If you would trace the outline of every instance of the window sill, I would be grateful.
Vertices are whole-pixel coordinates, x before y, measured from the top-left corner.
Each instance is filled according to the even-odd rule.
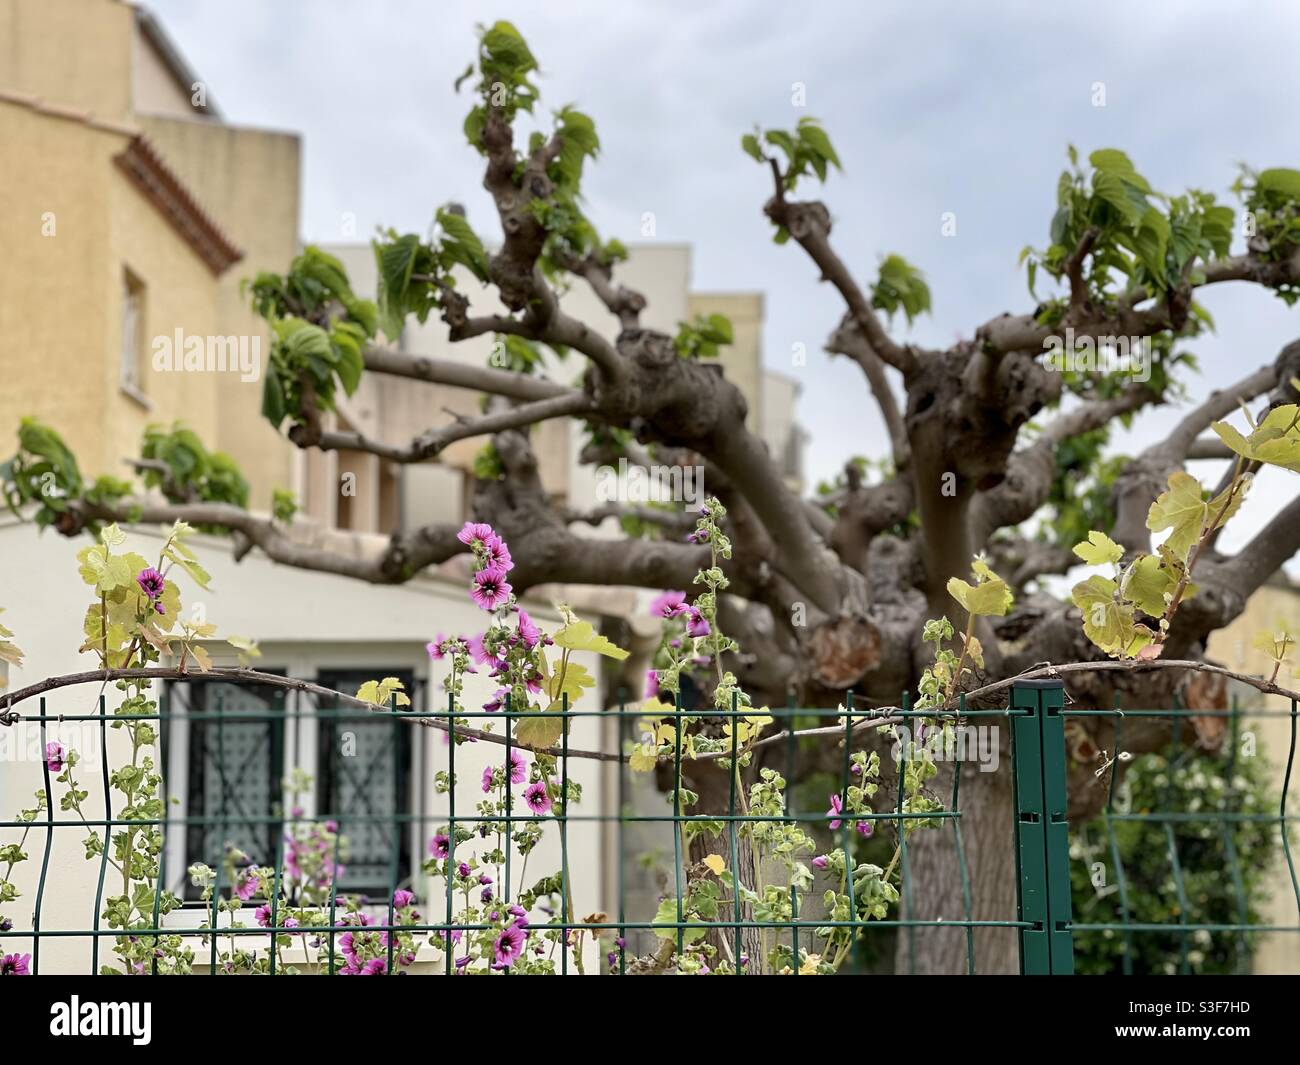
[[[153,404],[150,398],[134,386],[125,382],[120,382],[119,387],[121,393],[140,407],[147,412],[153,411]]]

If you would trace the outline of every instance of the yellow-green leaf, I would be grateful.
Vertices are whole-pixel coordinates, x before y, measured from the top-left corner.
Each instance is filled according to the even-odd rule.
[[[555,645],[568,650],[593,652],[622,661],[628,657],[629,652],[614,644],[605,637],[596,633],[590,622],[574,620],[554,634]]]
[[[517,719],[515,727],[515,738],[518,743],[535,748],[548,748],[553,746],[560,740],[563,730],[563,717],[558,714],[538,712]]]
[[[1166,594],[1172,594],[1178,580],[1163,563],[1159,555],[1142,555],[1128,567],[1122,580],[1122,594],[1140,610],[1153,617],[1162,617],[1167,607]]]
[[[1163,542],[1184,564],[1192,547],[1200,537],[1207,519],[1208,508],[1203,496],[1203,490],[1200,481],[1184,472],[1178,471],[1169,476],[1168,489],[1158,497],[1149,510],[1146,528],[1155,533],[1170,530],[1168,538]]]
[[[1088,565],[1100,565],[1116,563],[1123,557],[1124,549],[1105,534],[1097,531],[1089,531],[1087,541],[1076,544],[1072,551]]]
[[[719,854],[709,854],[702,860],[714,875],[720,875],[726,868],[725,860]]]
[[[972,586],[963,580],[954,577],[949,580],[947,587],[949,594],[970,614],[977,616],[1005,616],[1012,606],[1014,598],[1010,589],[1004,581],[995,577]]]
[[[583,665],[570,661],[561,673],[557,673],[550,678],[547,684],[547,693],[553,701],[560,702],[561,696],[567,694],[570,707],[580,698],[584,690],[595,687],[596,680]]]

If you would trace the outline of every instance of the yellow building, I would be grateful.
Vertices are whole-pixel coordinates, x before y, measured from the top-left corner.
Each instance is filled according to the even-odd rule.
[[[11,449],[19,418],[31,415],[56,429],[73,449],[86,475],[127,475],[124,458],[138,454],[145,425],[183,420],[213,449],[230,453],[250,481],[252,507],[266,510],[273,487],[293,487],[295,452],[260,416],[260,364],[266,357],[265,327],[239,295],[239,281],[263,269],[283,269],[297,250],[299,143],[294,135],[233,127],[222,122],[206,86],[194,76],[149,14],[120,0],[0,0],[0,188],[5,206],[0,215],[0,291],[0,361],[5,398],[0,410],[0,450]],[[166,358],[187,342],[202,345],[203,365]]]

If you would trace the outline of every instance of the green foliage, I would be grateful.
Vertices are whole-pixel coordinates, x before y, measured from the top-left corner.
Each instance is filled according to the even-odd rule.
[[[677,353],[684,358],[710,358],[718,356],[720,347],[734,343],[733,325],[726,315],[716,314],[697,315],[693,323],[681,322],[673,342]]]
[[[493,444],[489,441],[481,447],[474,457],[472,465],[472,470],[474,477],[480,480],[491,481],[502,480],[505,476],[505,470],[499,454]]]
[[[1100,308],[1113,311],[1118,292],[1111,288],[1122,277],[1121,289],[1139,285],[1157,296],[1187,281],[1197,281],[1197,263],[1228,255],[1234,219],[1231,208],[1218,204],[1212,194],[1192,189],[1180,196],[1167,196],[1153,189],[1124,152],[1116,149],[1099,149],[1088,156],[1089,170],[1080,166],[1074,147],[1069,148],[1071,167],[1061,173],[1057,188],[1057,207],[1049,228],[1049,245],[1044,249],[1024,248],[1020,260],[1028,263],[1028,287],[1036,300],[1036,277],[1040,268],[1057,281],[1063,281],[1068,261],[1090,230],[1094,237],[1084,276],[1090,301]],[[1043,310],[1042,320],[1051,324],[1064,311],[1063,301],[1051,299]]]
[[[163,464],[165,470],[149,467],[142,468],[141,475],[146,487],[159,488],[170,502],[200,501],[226,503],[242,508],[247,507],[249,486],[234,460],[224,452],[209,452],[196,434],[178,421],[169,430],[157,425],[147,426],[142,442],[141,457],[150,462]]]
[[[79,500],[110,508],[130,494],[131,486],[124,480],[102,475],[87,486],[73,453],[56,431],[33,418],[23,418],[20,422],[17,451],[10,459],[0,464],[0,487],[6,506],[18,517],[23,508],[34,504],[33,522],[40,528],[59,524],[66,514],[71,503]],[[88,522],[87,527],[92,534],[98,534],[99,522]]]
[[[1120,821],[1112,823],[1124,878],[1129,923],[1166,925],[1167,931],[1130,933],[1134,975],[1164,975],[1182,971],[1198,974],[1223,974],[1244,971],[1259,939],[1235,933],[1199,931],[1182,936],[1172,929],[1182,919],[1192,924],[1261,923],[1260,908],[1267,898],[1266,881],[1279,842],[1276,823],[1243,820],[1217,823],[1207,820],[1171,823],[1188,906],[1186,914],[1181,912],[1165,828],[1161,823]],[[1218,755],[1176,745],[1160,753],[1140,756],[1129,763],[1116,790],[1116,812],[1137,814],[1164,811],[1218,811],[1251,815],[1276,815],[1277,798],[1270,793],[1266,763],[1260,756],[1232,758],[1230,751]],[[1118,924],[1125,920],[1104,816],[1083,825],[1072,840],[1070,864],[1074,920],[1081,924]],[[1082,975],[1122,975],[1125,934],[1120,931],[1087,931],[1074,935],[1075,971]],[[1239,900],[1232,870],[1240,872],[1243,898]]]
[[[1288,259],[1300,244],[1300,171],[1283,168],[1272,168],[1258,172],[1244,167],[1233,187],[1252,221],[1254,234],[1250,242],[1251,249],[1265,261],[1278,261]],[[1277,287],[1277,293],[1290,307],[1300,298],[1300,290],[1293,282]]]
[[[291,490],[282,488],[274,488],[272,495],[272,514],[274,519],[286,525],[290,525],[299,509],[299,505],[296,496]]]
[[[521,111],[531,114],[539,94],[530,77],[538,70],[538,63],[521,34],[510,22],[502,20],[487,27],[479,26],[479,47],[477,61],[479,77],[475,90],[481,99],[471,110],[464,123],[464,131],[470,144],[482,153],[486,154],[483,138],[489,108],[498,108],[509,122]],[[457,89],[475,74],[475,65],[471,64],[456,81]]]
[[[785,191],[793,191],[801,178],[815,174],[818,181],[825,182],[830,168],[842,169],[840,161],[827,134],[816,118],[801,118],[793,131],[755,129],[754,133],[741,136],[741,148],[758,162],[766,162],[769,158],[763,147],[764,143],[784,154],[785,162],[782,178]]]
[[[272,344],[264,380],[262,414],[278,429],[287,416],[301,423],[305,390],[314,395],[317,408],[333,411],[338,387],[348,395],[355,393],[364,368],[364,347],[376,332],[380,316],[375,305],[354,295],[341,262],[312,245],[292,261],[288,274],[261,273],[245,291],[251,290],[253,307],[272,327]]]
[[[920,271],[900,255],[891,254],[882,261],[878,279],[871,287],[872,306],[885,312],[890,318],[901,308],[910,326],[916,317],[931,310],[931,297],[930,290]]]

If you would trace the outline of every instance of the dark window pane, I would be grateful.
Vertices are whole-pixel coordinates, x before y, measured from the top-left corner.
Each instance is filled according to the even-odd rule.
[[[172,714],[184,714],[189,718],[188,816],[208,820],[186,827],[186,865],[199,861],[215,867],[222,861],[227,843],[241,849],[258,865],[274,866],[279,825],[261,820],[280,810],[283,755],[285,690],[262,686],[237,684],[221,681],[194,681],[184,685],[172,685],[169,690]],[[239,715],[274,714],[272,720],[237,720]],[[187,882],[186,897],[197,897],[198,890]]]
[[[353,709],[338,710],[343,719],[334,720],[334,703],[320,699],[318,810],[339,817],[341,834],[348,840],[347,858],[338,890],[383,899],[395,884],[404,882],[412,874],[408,822],[394,817],[410,813],[411,725],[388,717],[357,718]],[[413,674],[408,670],[378,668],[361,670],[321,671],[319,685],[351,694],[368,680],[392,676],[401,680],[417,705]]]

